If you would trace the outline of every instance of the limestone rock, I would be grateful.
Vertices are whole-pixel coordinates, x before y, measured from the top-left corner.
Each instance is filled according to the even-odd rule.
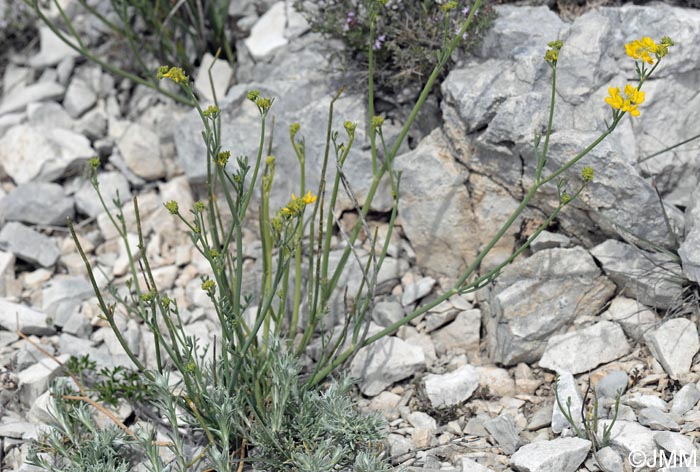
[[[412,375],[425,365],[425,357],[423,351],[420,347],[412,345],[396,337],[385,337],[372,344],[361,349],[353,360],[351,367],[351,375],[359,380],[359,387],[363,394],[370,396],[376,396],[393,383],[406,378]]]
[[[203,57],[195,81],[195,88],[202,98],[211,102],[214,102],[214,91],[218,100],[225,96],[229,86],[233,77],[233,71],[230,65],[227,61],[220,58],[215,61],[214,56],[207,52]],[[211,72],[211,82],[209,75]]]
[[[646,253],[620,241],[608,240],[590,250],[591,254],[601,263],[606,274],[616,282],[626,296],[637,300],[642,304],[663,309],[667,308],[680,299],[682,289],[680,283],[671,279],[668,273],[681,273],[680,267],[673,261],[664,258],[659,254]]]
[[[432,374],[426,376],[424,380],[426,393],[431,403],[434,408],[440,408],[449,407],[460,404],[469,399],[479,385],[479,375],[477,370],[471,365],[465,365],[452,372],[440,375]]]
[[[693,358],[700,348],[700,341],[696,324],[685,318],[676,318],[665,322],[658,328],[647,333],[644,338],[647,345],[655,357],[670,376],[677,377],[682,374],[689,372]]]
[[[539,363],[541,367],[556,371],[568,371],[575,375],[580,373],[587,372],[602,364],[615,360],[629,353],[631,348],[622,330],[617,324],[607,321],[602,321],[596,324],[578,331],[570,332],[565,334],[552,336],[547,343],[544,353]]]
[[[47,336],[53,335],[56,331],[49,317],[45,314],[32,309],[22,304],[17,304],[0,297],[0,327],[8,331],[14,332],[18,330],[28,335]]]
[[[136,123],[132,123],[126,129],[123,134],[117,141],[117,146],[128,167],[134,174],[147,180],[156,180],[165,176],[165,167],[160,155],[160,140],[157,134],[145,127]]]
[[[18,184],[26,183],[32,180],[51,181],[59,178],[67,174],[82,171],[85,163],[96,154],[85,137],[71,131],[59,128],[41,129],[22,124],[10,128],[0,140],[0,165],[11,178]]]
[[[74,206],[73,199],[67,196],[60,185],[46,182],[30,182],[19,186],[5,197],[0,212],[0,220],[15,221],[32,224],[64,226],[68,217],[72,218],[74,214]]]
[[[13,253],[18,258],[43,267],[49,267],[56,263],[60,254],[59,250],[54,240],[20,223],[10,222],[5,225],[0,232],[0,248]]]
[[[495,283],[487,292],[476,294],[481,298],[484,322],[486,326],[489,355],[494,362],[512,365],[522,362],[534,362],[539,360],[550,338],[564,331],[577,316],[591,316],[597,314],[613,294],[614,285],[604,277],[587,251],[579,247],[568,249],[552,249],[539,251],[527,259],[515,263],[505,268]]]
[[[511,457],[511,465],[516,471],[523,472],[576,472],[586,458],[591,447],[590,441],[578,438],[561,438],[553,440],[537,442],[523,446]]]

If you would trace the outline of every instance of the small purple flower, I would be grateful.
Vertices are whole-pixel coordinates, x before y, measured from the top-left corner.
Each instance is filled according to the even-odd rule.
[[[462,9],[462,14],[466,17],[469,15],[470,11],[471,11],[469,6],[466,7]],[[478,17],[479,11],[480,10],[476,10],[474,13],[474,18]]]
[[[346,31],[355,26],[356,26],[358,19],[357,21],[356,13],[353,11],[349,11],[346,16],[345,23],[342,30]]]
[[[374,42],[373,47],[373,48],[375,51],[381,49],[382,45],[385,41],[386,40],[386,36],[383,34],[379,36],[378,36]]]

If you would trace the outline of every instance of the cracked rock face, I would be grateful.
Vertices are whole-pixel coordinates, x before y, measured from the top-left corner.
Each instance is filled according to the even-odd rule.
[[[563,332],[576,317],[596,314],[614,294],[614,284],[602,274],[587,251],[578,248],[543,250],[524,260],[508,266],[487,293],[481,294],[489,354],[494,362],[512,365],[522,362],[535,362],[540,359],[551,336]]]

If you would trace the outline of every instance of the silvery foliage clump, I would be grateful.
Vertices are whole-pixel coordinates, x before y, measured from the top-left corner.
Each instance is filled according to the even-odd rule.
[[[104,428],[97,425],[88,404],[65,397],[78,394],[70,380],[61,377],[53,383],[51,415],[55,418],[49,431],[40,437],[29,453],[28,463],[47,470],[71,472],[86,471],[127,472],[141,462],[147,471],[190,470],[212,467],[218,470],[228,470],[231,466],[231,451],[224,446],[232,446],[236,437],[245,437],[255,446],[249,459],[277,470],[314,471],[347,468],[356,472],[392,470],[379,456],[376,446],[383,438],[386,430],[383,419],[377,414],[366,415],[357,411],[349,394],[353,382],[349,379],[333,382],[324,390],[305,389],[300,380],[300,367],[297,360],[275,343],[270,355],[270,374],[273,387],[268,408],[257,411],[258,418],[248,417],[247,394],[241,390],[230,392],[220,385],[208,388],[205,401],[216,408],[216,415],[208,420],[209,430],[216,438],[205,451],[206,459],[191,467],[201,453],[201,436],[188,433],[197,427],[197,420],[177,406],[180,399],[177,383],[173,386],[169,375],[156,374],[146,387],[155,393],[154,405],[166,428],[167,445],[156,444],[156,426],[150,425],[132,432],[123,430],[114,425]],[[163,461],[162,448],[167,448],[174,458],[170,461]],[[209,385],[215,385],[214,379],[207,379]]]

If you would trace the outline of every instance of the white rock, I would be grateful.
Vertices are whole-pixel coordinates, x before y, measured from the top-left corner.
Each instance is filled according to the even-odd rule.
[[[689,383],[684,386],[677,392],[675,394],[670,411],[674,414],[681,416],[694,407],[700,399],[700,391],[694,383]]]
[[[285,30],[287,21],[285,3],[283,0],[274,4],[257,22],[251,30],[250,36],[243,41],[254,58],[258,60],[264,57],[275,49],[287,44],[288,40],[285,36]]]
[[[432,336],[436,347],[436,351],[440,354],[450,353],[459,354],[478,352],[479,348],[480,337],[481,319],[482,315],[480,309],[471,309],[459,313],[453,322],[438,330],[432,333]]]
[[[607,311],[601,316],[606,319],[616,322],[621,326],[626,335],[635,340],[641,339],[645,332],[653,328],[657,321],[658,317],[655,313],[648,308],[637,301],[623,296],[617,296],[611,303]]]
[[[64,107],[71,117],[78,118],[95,105],[97,101],[97,95],[95,91],[85,80],[79,77],[74,77],[66,90],[63,102]]]
[[[46,285],[42,291],[43,311],[52,317],[56,325],[62,327],[78,310],[82,302],[88,299],[94,295],[93,287],[87,279],[81,277],[59,276],[55,277]]]
[[[72,130],[75,122],[66,111],[61,104],[51,101],[46,102],[30,103],[27,107],[27,113],[28,123],[34,127],[45,128],[51,128],[55,127]]]
[[[159,179],[165,176],[165,167],[160,154],[160,147],[158,135],[149,129],[136,123],[133,123],[126,128],[123,135],[117,141],[117,146],[128,167],[133,173],[142,178],[149,180],[154,180]]]
[[[671,432],[663,431],[654,434],[654,439],[659,446],[670,453],[674,453],[679,456],[682,454],[688,456],[698,452],[692,440],[684,435],[676,432]]]
[[[591,447],[590,441],[577,438],[561,438],[548,441],[542,441],[523,446],[511,457],[511,467],[520,472],[576,472],[586,458]]]
[[[689,372],[693,358],[700,348],[700,341],[695,323],[685,318],[676,318],[665,322],[658,328],[647,333],[644,337],[646,343],[655,359],[659,362],[670,376],[675,378]]]
[[[621,287],[624,294],[631,298],[638,299],[641,303],[663,309],[671,306],[680,299],[682,291],[680,283],[667,276],[669,272],[681,273],[681,269],[678,263],[660,254],[647,252],[620,241],[610,239],[591,249],[590,253],[602,264],[604,272]]]
[[[40,52],[29,59],[29,64],[35,68],[41,68],[56,65],[64,59],[68,57],[78,57],[79,53],[69,46],[63,41],[47,26],[43,26],[39,28],[40,38]],[[64,35],[71,37],[64,32]]]
[[[570,398],[571,405],[570,409],[573,419],[577,422],[577,427],[581,427],[580,413],[582,404],[582,400],[575,381],[572,374],[567,372],[560,372],[557,387],[557,393],[562,407],[567,411],[567,404]],[[552,431],[556,433],[560,433],[566,428],[571,428],[570,424],[562,412],[560,407],[556,401],[553,403],[552,426]]]
[[[399,302],[389,301],[380,301],[375,304],[372,314],[372,319],[380,326],[386,327],[398,321],[405,316],[404,311]]]
[[[214,101],[214,92],[216,92],[217,100],[221,100],[225,96],[229,86],[233,77],[233,71],[230,65],[227,61],[220,58],[214,62],[214,55],[207,53],[203,56],[195,81],[195,88],[202,98],[212,102]],[[208,75],[211,71],[211,83]],[[212,81],[214,87],[212,91]]]
[[[646,426],[653,430],[662,431],[666,431],[670,430],[675,431],[679,431],[680,429],[679,425],[672,419],[670,415],[655,407],[643,408],[638,413],[638,420],[641,425]]]
[[[392,457],[398,457],[402,456],[415,449],[413,442],[409,439],[401,435],[397,434],[390,434],[387,438],[387,442],[389,446],[389,450]]]
[[[437,423],[435,419],[426,413],[421,411],[414,411],[407,415],[406,416],[406,420],[415,428],[422,428],[429,429],[435,431],[437,430]]]
[[[24,305],[11,302],[5,299],[0,298],[0,327],[8,331],[14,332],[18,330],[28,335],[46,336],[54,334],[57,330],[50,324],[46,314],[34,310]]]
[[[53,239],[35,231],[31,228],[20,223],[15,222],[11,222],[4,225],[0,233],[0,248],[13,253],[18,258],[33,264],[39,265],[43,267],[49,267],[56,263],[60,255],[59,249]]]
[[[613,426],[611,432],[611,441],[610,445],[626,458],[631,452],[642,453],[651,458],[657,448],[654,438],[655,432],[635,422],[622,420],[618,419]],[[603,420],[598,427],[609,427],[610,420]]]
[[[607,321],[602,321],[596,324],[578,331],[552,336],[547,343],[544,353],[539,363],[541,367],[556,371],[566,371],[577,374],[589,371],[604,363],[610,362],[627,354],[632,350],[627,341],[624,332],[617,324]]]
[[[29,407],[35,402],[37,398],[47,390],[52,380],[62,373],[63,366],[57,363],[55,359],[44,358],[32,366],[18,373],[19,385],[19,399],[25,406]],[[63,364],[68,361],[70,356],[65,354],[56,357]]]
[[[11,94],[5,94],[0,105],[0,115],[25,110],[29,104],[51,100],[61,99],[66,89],[63,86],[54,82],[40,82],[19,89]]]
[[[10,252],[0,251],[0,297],[3,297],[7,295],[7,288],[8,282],[10,282],[14,279],[15,261],[15,256]]]
[[[627,373],[617,370],[609,373],[599,380],[595,387],[598,395],[601,398],[615,399],[619,393],[620,396],[625,393],[629,381]]]
[[[504,369],[492,366],[485,366],[483,367],[477,367],[481,387],[488,390],[489,394],[504,397],[515,396],[515,382],[508,371]]]
[[[542,231],[538,237],[531,243],[530,247],[533,253],[541,250],[555,248],[566,248],[571,246],[571,239],[564,235],[559,233],[552,233],[548,231]]]
[[[501,450],[508,455],[512,455],[519,448],[521,440],[513,419],[509,414],[504,414],[484,422],[484,426],[493,438],[498,444]]]
[[[310,29],[310,26],[304,15],[297,11],[294,5],[294,2],[286,1],[286,9],[287,21],[284,36],[289,39],[292,39],[301,35]]]
[[[426,376],[424,380],[426,393],[431,403],[434,408],[448,407],[460,404],[469,399],[479,385],[479,374],[475,367],[469,365],[465,365],[454,371],[449,373],[440,375],[432,374]]]
[[[3,199],[3,206],[0,210],[0,218],[9,221],[18,221],[23,223],[65,226],[67,217],[73,218],[74,212],[74,200],[66,195],[62,186],[53,183],[43,182],[29,182],[18,186]]]
[[[127,179],[119,172],[102,172],[97,175],[100,192],[108,208],[112,209],[115,207],[113,201],[118,194],[123,204],[129,204],[131,199],[130,187]],[[89,182],[85,181],[75,195],[75,203],[78,210],[92,217],[95,217],[105,212],[95,190]]]
[[[27,418],[34,423],[43,424],[51,424],[54,419],[51,413],[52,403],[51,391],[46,391],[37,398],[33,403],[27,415]]]
[[[460,463],[462,472],[493,472],[493,469],[487,467],[482,465],[475,461],[469,458],[463,457]]]
[[[605,447],[593,453],[595,464],[601,468],[603,472],[624,472],[624,468],[623,461],[619,454],[615,450],[610,447]]]
[[[377,411],[386,412],[393,410],[398,407],[401,400],[400,396],[392,392],[384,391],[377,396],[373,398],[369,405],[369,409]]]
[[[668,404],[662,399],[657,396],[649,395],[634,394],[622,398],[622,403],[627,405],[637,410],[652,407],[657,408],[663,411],[668,411]]]
[[[359,387],[363,394],[374,397],[395,382],[402,380],[412,375],[425,365],[425,357],[422,349],[418,346],[414,346],[396,337],[385,337],[359,351],[351,365],[351,376],[359,379]]]
[[[69,171],[77,171],[90,158],[96,154],[92,148],[88,139],[79,134],[61,128],[41,129],[26,125],[18,125],[8,130],[6,134],[0,139],[0,164],[8,175],[18,184],[25,183],[34,180],[50,181],[61,177]]]
[[[405,287],[401,302],[403,306],[407,306],[422,298],[430,293],[436,281],[431,277],[425,277]]]

